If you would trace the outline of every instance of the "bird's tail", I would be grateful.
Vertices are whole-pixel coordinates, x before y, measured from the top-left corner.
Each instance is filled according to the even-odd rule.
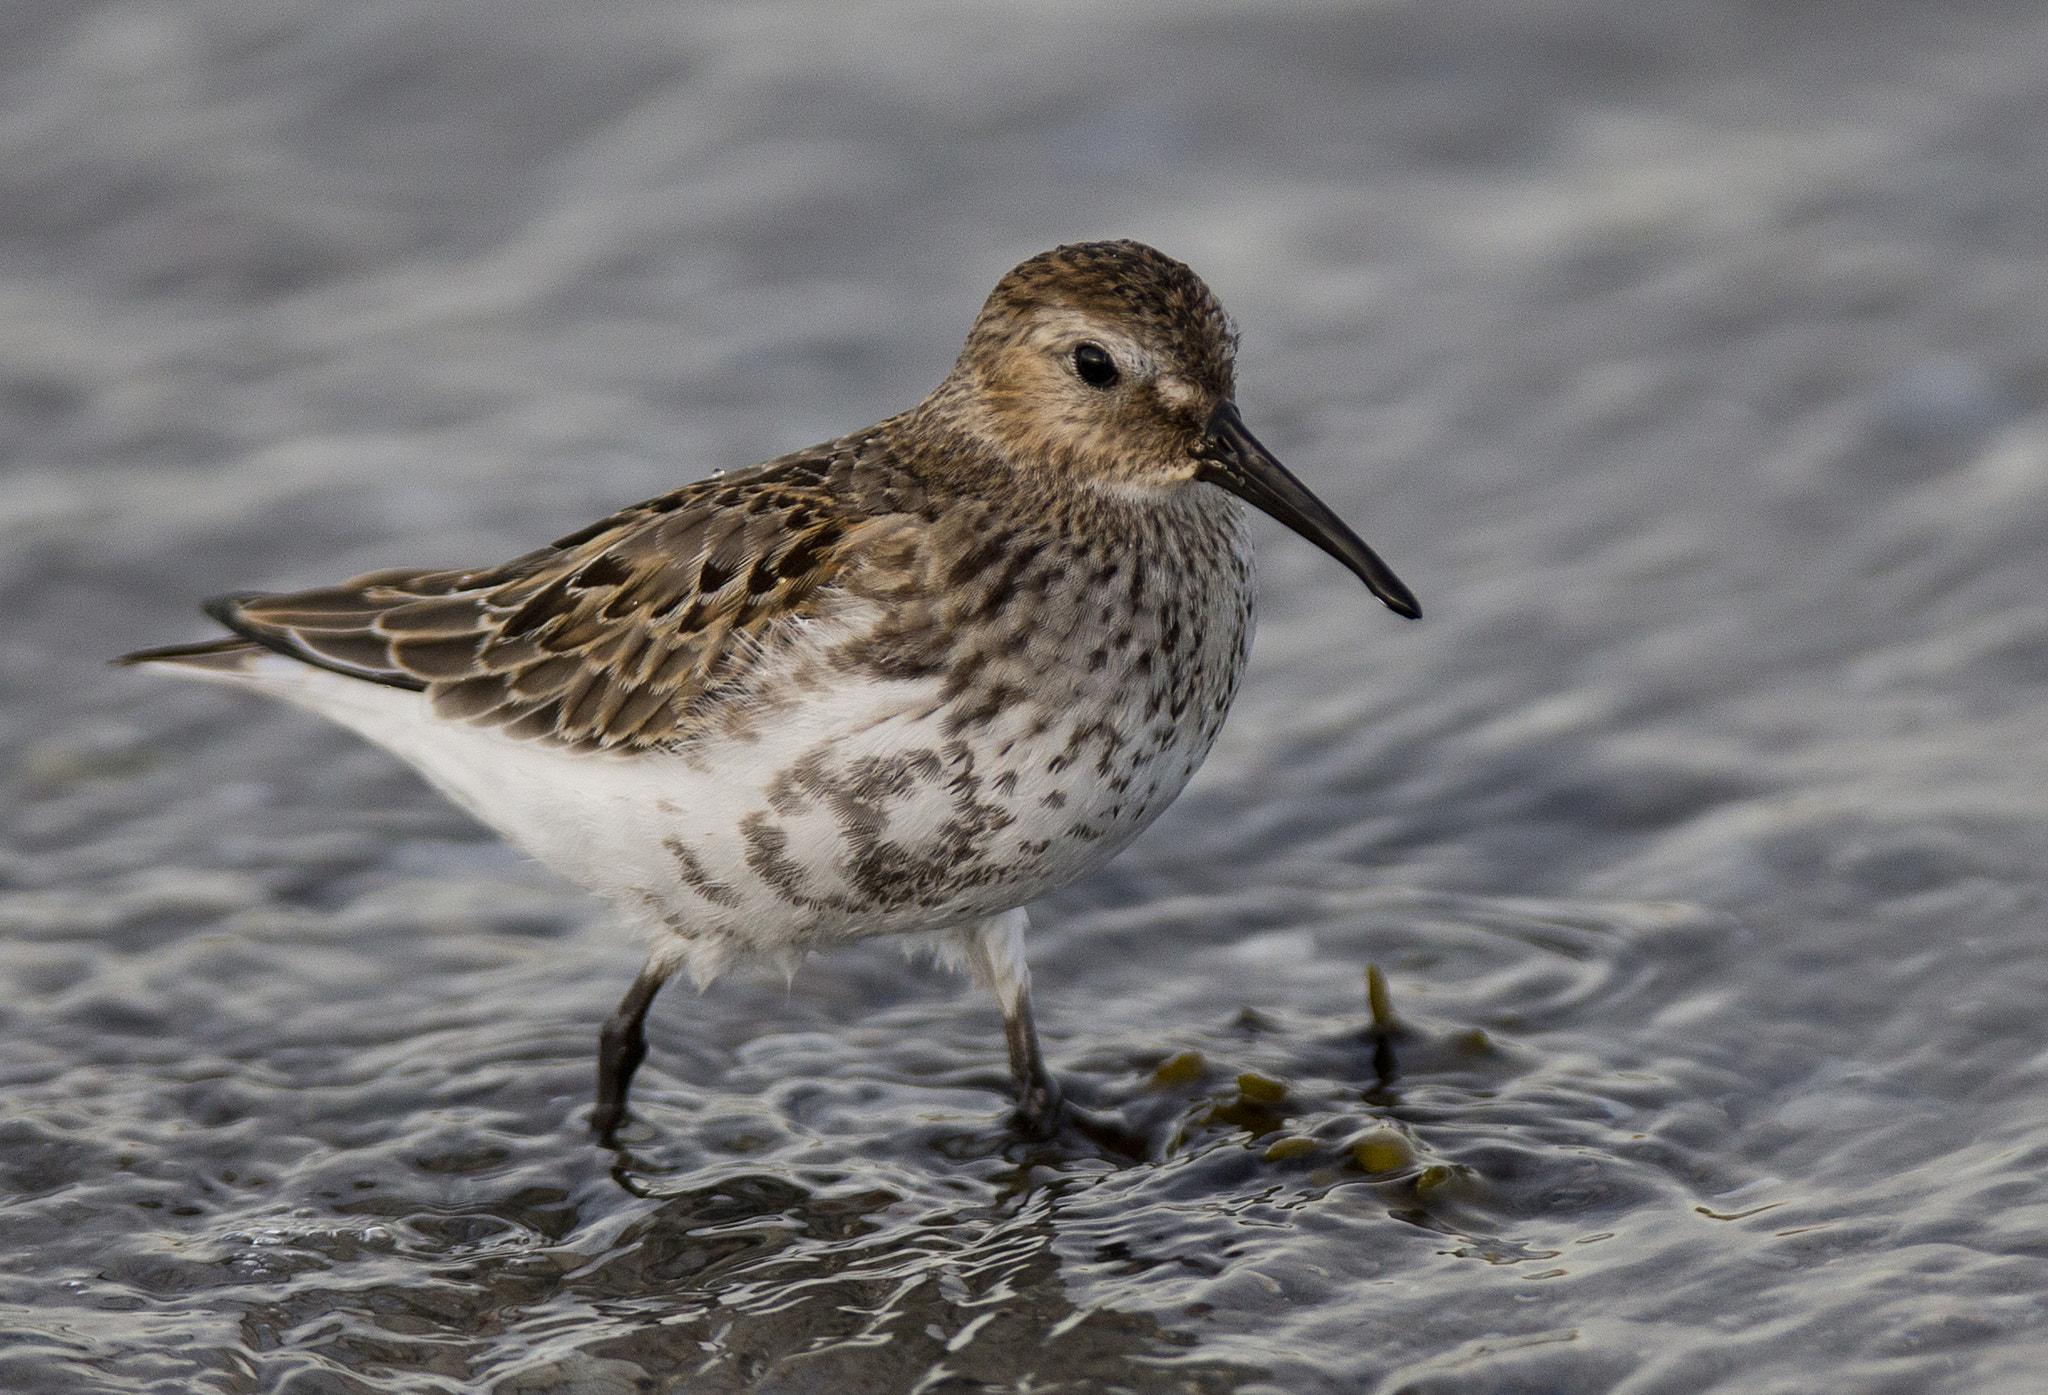
[[[242,669],[248,660],[263,652],[259,646],[236,635],[208,641],[144,649],[119,656],[111,661],[114,665],[123,666],[163,663],[205,674],[225,675]]]

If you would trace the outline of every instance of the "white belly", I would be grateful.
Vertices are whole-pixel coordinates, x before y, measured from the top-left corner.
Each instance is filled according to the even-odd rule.
[[[807,951],[877,935],[944,928],[1018,906],[1072,883],[1122,849],[1173,799],[1206,753],[1208,741],[1193,735],[1105,773],[1095,756],[1072,759],[1070,720],[1045,724],[1026,703],[962,740],[947,735],[934,683],[854,680],[760,719],[749,736],[720,740],[686,752],[576,753],[437,718],[420,693],[356,681],[275,655],[253,657],[232,679],[345,724],[415,767],[458,804],[560,874],[615,903],[653,932],[702,983],[738,959],[792,964]]]

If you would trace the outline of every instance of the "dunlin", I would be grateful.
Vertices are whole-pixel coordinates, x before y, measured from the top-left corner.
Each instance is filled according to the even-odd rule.
[[[1419,615],[1413,596],[1375,554],[1247,431],[1233,402],[1235,333],[1214,295],[1188,267],[1143,244],[1121,241],[1068,245],[1029,259],[1003,277],[980,312],[955,367],[925,402],[864,431],[663,494],[505,564],[481,570],[385,570],[316,591],[230,595],[205,606],[232,636],[125,658],[256,690],[343,724],[411,764],[455,802],[556,871],[614,903],[651,934],[652,954],[601,1034],[594,1130],[608,1144],[623,1120],[651,1000],[679,968],[703,985],[743,961],[793,967],[806,953],[881,935],[917,935],[997,997],[1026,1126],[1048,1128],[1060,1104],[1032,1025],[1023,907],[1102,866],[1160,814],[1206,757],[1238,686],[1251,634],[1254,586],[1238,500],[1249,502],[1335,556],[1398,614]]]

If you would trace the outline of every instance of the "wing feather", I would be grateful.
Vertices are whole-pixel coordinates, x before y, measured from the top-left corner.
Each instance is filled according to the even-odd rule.
[[[884,457],[873,435],[836,442],[728,477],[715,477],[624,511],[547,547],[485,572],[381,570],[335,586],[291,594],[232,596],[210,604],[209,612],[242,638],[351,677],[424,691],[442,717],[582,749],[637,749],[675,741],[707,707],[737,692],[778,633],[816,613],[836,594],[861,524],[924,497],[921,483]]]

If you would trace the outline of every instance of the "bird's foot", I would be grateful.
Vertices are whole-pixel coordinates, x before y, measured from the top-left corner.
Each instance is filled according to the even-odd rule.
[[[1146,1136],[1133,1131],[1114,1113],[1087,1109],[1063,1097],[1056,1087],[1048,1091],[1026,1091],[1011,1119],[1011,1126],[1022,1139],[1031,1144],[1053,1144],[1065,1140],[1132,1161],[1141,1161],[1150,1154],[1150,1141]]]
[[[1012,1118],[1012,1124],[1022,1136],[1036,1143],[1056,1138],[1070,1110],[1056,1084],[1047,1075],[1021,1091],[1017,1108]]]

